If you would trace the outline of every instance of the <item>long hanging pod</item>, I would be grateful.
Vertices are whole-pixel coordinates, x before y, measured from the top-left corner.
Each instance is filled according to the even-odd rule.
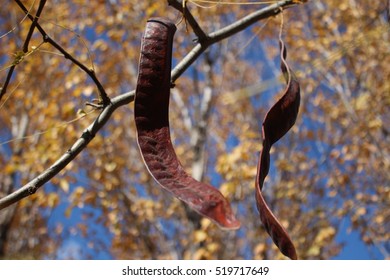
[[[271,146],[287,133],[294,124],[296,120],[298,113],[300,101],[300,89],[299,84],[291,71],[289,66],[286,61],[287,51],[280,34],[279,39],[281,66],[282,72],[286,80],[287,84],[282,97],[277,102],[268,112],[263,123],[262,131],[263,139],[263,147],[258,164],[256,180],[256,201],[261,220],[266,230],[282,253],[291,259],[297,259],[297,254],[294,246],[289,236],[286,231],[274,215],[266,203],[262,194],[263,183],[269,171],[270,165],[270,152]]]
[[[197,181],[185,172],[175,153],[170,137],[168,116],[171,79],[171,68],[172,46],[176,26],[170,21],[158,18],[148,20],[142,42],[138,78],[135,96],[135,116],[138,144],[144,161],[149,172],[160,185],[200,214],[209,218],[223,228],[232,229],[237,229],[241,225],[234,215],[228,202],[218,190],[211,186]]]

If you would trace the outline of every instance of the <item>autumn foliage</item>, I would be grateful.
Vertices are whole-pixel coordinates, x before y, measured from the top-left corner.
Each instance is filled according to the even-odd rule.
[[[29,258],[200,259],[284,259],[259,221],[254,193],[257,162],[262,141],[261,125],[267,111],[280,97],[284,84],[279,68],[280,60],[278,40],[281,13],[267,16],[234,35],[210,44],[183,73],[173,72],[175,87],[171,89],[170,114],[171,134],[177,155],[187,172],[198,180],[214,185],[228,199],[242,226],[238,231],[223,231],[207,219],[202,218],[159,187],[148,174],[138,150],[132,98],[137,81],[141,38],[147,18],[161,16],[177,23],[182,18],[181,1],[15,1],[3,2],[0,11],[0,199],[28,184],[64,156],[72,156],[73,148],[80,146],[80,150],[60,172],[33,194],[0,210],[0,259]],[[373,258],[390,258],[390,216],[390,144],[389,108],[390,102],[390,10],[385,1],[329,0],[312,1],[285,1],[283,38],[288,50],[288,61],[301,85],[301,106],[296,126],[271,148],[271,168],[263,189],[266,200],[292,239],[301,259],[329,259],[338,255],[345,246],[338,236],[354,231],[372,253]],[[174,40],[173,67],[177,66],[202,38],[202,32],[210,34],[272,4],[241,5],[203,4],[187,0],[187,14],[178,26]],[[46,38],[36,25],[26,46],[32,22],[18,3],[22,3],[32,18],[39,12],[38,25],[48,34]],[[103,110],[105,93],[115,104]],[[86,130],[100,118],[105,118],[97,127]],[[196,31],[191,16],[201,28]],[[56,44],[70,55],[65,55]]]

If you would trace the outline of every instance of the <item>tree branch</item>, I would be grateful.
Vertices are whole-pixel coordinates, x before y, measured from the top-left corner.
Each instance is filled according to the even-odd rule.
[[[172,0],[168,0],[168,4],[175,8],[176,9],[183,14],[183,17],[190,25],[197,37],[199,42],[203,42],[203,41],[207,40],[207,35],[201,28],[191,13],[188,9],[186,5],[184,5],[184,11],[182,1]]]
[[[45,3],[46,5],[46,0],[41,0],[36,14],[34,17],[31,16],[29,11],[25,8],[25,10],[26,16],[30,16],[30,18],[32,21],[30,28],[23,45],[23,55],[27,53],[28,53],[28,46],[30,42],[33,33],[36,26],[41,13],[42,13]],[[4,95],[7,91],[8,85],[12,77],[13,72],[17,65],[16,61],[14,61],[8,72],[4,85],[0,90],[0,101]]]
[[[285,8],[298,4],[293,0],[284,0],[268,6],[255,12],[250,14],[242,19],[237,21],[232,24],[225,27],[206,36],[206,38],[198,43],[190,52],[175,68],[172,72],[172,81],[174,82],[177,78],[181,76],[184,71],[211,45],[238,33],[258,21],[278,14],[281,12],[281,8],[285,9]],[[174,0],[169,0],[170,4]],[[175,2],[182,2],[177,0]]]
[[[35,28],[38,22],[38,20],[41,14],[46,3],[46,0],[41,0],[36,14],[33,20],[26,38],[23,48],[23,52],[26,53],[28,52],[28,46]]]
[[[14,192],[0,199],[0,210],[12,204],[17,202],[26,197],[35,193],[39,188],[50,180],[68,165],[88,144],[92,140],[96,134],[105,124],[116,109],[133,101],[135,90],[122,94],[112,99],[110,103],[104,108],[96,119],[83,132],[81,136],[67,152],[63,155],[50,167],[31,181]],[[269,6],[253,13],[234,23],[208,35],[208,39],[198,43],[190,52],[172,71],[172,81],[178,79],[185,71],[209,46],[235,34],[243,30],[252,24],[258,21],[277,14],[280,12],[280,8],[285,8],[294,4],[294,0],[285,0]],[[38,22],[37,27],[42,34],[46,34]],[[33,21],[33,16],[28,17]],[[64,51],[61,46],[59,50]],[[92,73],[86,71],[89,75]]]
[[[44,42],[46,42],[50,44],[64,55],[65,58],[68,59],[89,75],[94,82],[98,90],[100,99],[101,99],[103,105],[105,106],[109,104],[110,100],[103,86],[98,79],[93,69],[90,69],[83,64],[75,58],[50,37],[39,23],[36,17],[31,16],[26,8],[20,0],[14,0],[19,6],[26,14],[32,22],[32,27],[34,24],[39,31],[43,37]],[[42,2],[47,2],[43,0],[40,4],[38,12],[40,13],[43,7]]]

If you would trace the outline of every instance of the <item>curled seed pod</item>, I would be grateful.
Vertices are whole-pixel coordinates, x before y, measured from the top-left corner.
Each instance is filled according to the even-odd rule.
[[[164,19],[156,18],[148,20],[142,41],[139,73],[135,96],[135,118],[138,144],[144,161],[149,172],[160,185],[200,214],[209,218],[223,228],[230,229],[237,229],[241,225],[234,215],[228,202],[218,190],[211,186],[197,181],[185,172],[175,153],[170,137],[168,116],[171,79],[171,63],[173,38],[176,28],[174,24]]]
[[[272,108],[268,112],[263,123],[262,133],[263,137],[263,147],[258,164],[256,182],[256,200],[261,220],[268,233],[282,253],[292,259],[297,259],[296,250],[289,236],[286,231],[272,212],[266,203],[262,194],[262,189],[265,178],[269,172],[270,162],[270,152],[271,146],[287,133],[294,124],[296,120],[299,108],[300,100],[300,88],[298,82],[292,73],[286,61],[287,52],[283,40],[279,38],[281,65],[281,70],[285,77],[287,84],[283,95]]]

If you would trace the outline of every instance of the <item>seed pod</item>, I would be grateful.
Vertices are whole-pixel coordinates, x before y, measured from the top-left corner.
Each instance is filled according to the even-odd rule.
[[[298,113],[300,101],[300,89],[299,84],[290,69],[286,61],[287,52],[284,43],[281,38],[279,39],[281,63],[281,69],[287,83],[283,96],[277,102],[268,112],[263,123],[262,133],[263,137],[263,147],[258,164],[256,182],[256,199],[261,221],[274,242],[283,254],[287,256],[291,259],[297,259],[296,250],[289,236],[286,231],[271,211],[266,203],[262,194],[263,183],[269,171],[270,163],[270,152],[271,146],[287,133],[294,124],[296,120]]]
[[[135,116],[138,144],[145,164],[149,172],[160,185],[200,214],[209,218],[223,228],[235,229],[241,225],[234,215],[228,202],[218,190],[211,186],[197,181],[185,172],[175,153],[170,136],[168,115],[171,79],[171,63],[173,38],[176,28],[174,24],[164,19],[156,18],[148,20],[142,42],[138,78],[135,97]]]

